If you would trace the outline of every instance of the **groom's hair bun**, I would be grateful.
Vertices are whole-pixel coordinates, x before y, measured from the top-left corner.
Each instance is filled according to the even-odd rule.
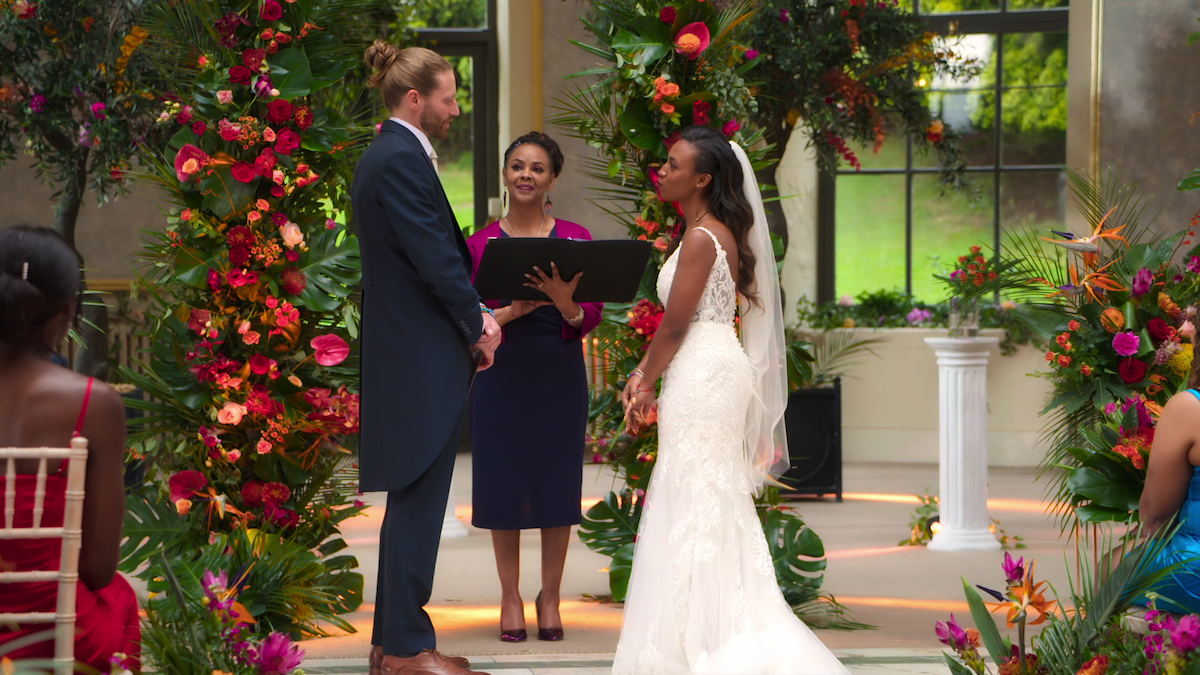
[[[424,96],[430,95],[438,85],[437,78],[442,73],[453,69],[452,65],[443,56],[427,48],[415,47],[403,49],[382,40],[377,40],[365,51],[364,60],[375,72],[369,79],[370,86],[379,87],[382,93],[385,106],[390,110],[399,106],[408,92],[414,89]]]
[[[525,144],[531,144],[538,145],[546,151],[551,160],[553,174],[556,178],[560,174],[566,161],[559,145],[553,138],[546,134],[538,131],[531,131],[515,140],[504,153],[504,162],[506,166],[513,151],[519,146]]]

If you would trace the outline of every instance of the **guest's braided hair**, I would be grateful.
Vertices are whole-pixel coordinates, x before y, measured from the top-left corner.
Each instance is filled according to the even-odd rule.
[[[546,151],[551,160],[552,166],[552,173],[556,177],[560,174],[565,163],[564,156],[557,142],[546,134],[536,131],[532,131],[514,140],[504,153],[504,163],[506,167],[512,153],[518,146],[528,143],[538,145]]]
[[[42,328],[75,299],[77,318],[82,304],[83,281],[81,255],[57,232],[48,228],[19,225],[0,231],[0,345],[25,346],[39,339]]]

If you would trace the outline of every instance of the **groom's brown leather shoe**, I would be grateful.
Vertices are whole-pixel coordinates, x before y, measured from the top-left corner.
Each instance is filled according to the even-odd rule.
[[[426,650],[413,657],[384,656],[382,663],[382,675],[486,675],[488,674],[469,670],[469,662],[461,657],[448,657],[435,650]]]
[[[382,675],[383,672],[382,667],[384,655],[382,646],[372,645],[369,657],[369,675]],[[446,658],[453,664],[463,669],[470,669],[470,663],[468,659],[458,656],[447,656]]]

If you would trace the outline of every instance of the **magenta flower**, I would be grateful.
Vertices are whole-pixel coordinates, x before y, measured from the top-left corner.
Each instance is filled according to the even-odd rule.
[[[696,22],[685,26],[680,30],[675,39],[676,52],[686,56],[690,60],[694,60],[709,47],[711,40],[711,35],[707,25],[702,22]]]
[[[790,12],[786,9],[780,9],[779,20],[783,23],[788,23],[790,19]]]
[[[759,51],[755,49],[748,49],[745,55],[748,60],[755,60],[759,55]]]
[[[673,24],[677,19],[677,9],[672,6],[666,6],[660,12],[659,17],[662,22],[669,24]]]
[[[302,663],[305,652],[292,644],[291,639],[285,635],[274,631],[259,645],[257,663],[262,675],[286,675],[295,669]]]
[[[914,308],[906,317],[910,325],[916,325],[932,319],[932,312],[926,309]]]
[[[254,90],[257,96],[261,98],[268,98],[273,88],[273,84],[269,74],[260,74],[256,80],[254,86]]]
[[[1119,355],[1124,357],[1133,356],[1138,352],[1140,345],[1140,337],[1135,333],[1128,331],[1118,333],[1114,336],[1112,344],[1115,352]]]
[[[1187,263],[1186,267],[1190,272],[1200,274],[1200,256],[1193,256]]]
[[[34,94],[30,100],[30,108],[33,113],[41,113],[43,110],[46,103],[46,97],[41,94]]]
[[[731,137],[741,129],[741,124],[736,118],[725,123],[722,128],[723,134],[727,137]]]
[[[190,144],[185,144],[176,155],[174,162],[174,167],[179,181],[186,182],[193,177],[198,177],[200,171],[210,160],[209,156],[197,146]]]
[[[1142,268],[1136,274],[1131,287],[1131,293],[1136,297],[1140,297],[1146,295],[1150,290],[1154,280],[1154,276],[1149,268]]]
[[[1171,640],[1175,647],[1184,652],[1190,652],[1200,648],[1200,618],[1196,615],[1189,615],[1182,618],[1178,623],[1174,630],[1170,631]]]
[[[1006,580],[1009,585],[1018,585],[1022,583],[1024,578],[1024,559],[1022,557],[1014,561],[1010,554],[1006,551],[1002,565],[1006,576]]]
[[[228,609],[232,604],[231,600],[227,598],[228,584],[228,577],[226,572],[222,570],[219,575],[215,575],[210,571],[206,571],[202,577],[202,589],[205,595],[210,601],[209,607],[211,611]]]
[[[106,119],[106,104],[102,102],[97,102],[92,104],[91,109],[93,116],[97,119]]]
[[[335,334],[328,334],[313,338],[310,344],[315,351],[315,359],[320,365],[328,367],[340,364],[349,356],[350,348],[343,338]]]
[[[940,642],[950,647],[956,651],[962,650],[968,643],[968,639],[965,630],[957,624],[953,614],[951,614],[949,622],[938,621],[935,625],[935,632]]]

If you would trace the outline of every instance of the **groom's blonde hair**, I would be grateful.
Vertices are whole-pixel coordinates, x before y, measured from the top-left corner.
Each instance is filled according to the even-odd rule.
[[[426,48],[414,47],[403,49],[382,40],[377,40],[364,52],[365,63],[376,71],[369,79],[369,85],[380,88],[385,105],[390,111],[399,106],[408,92],[415,89],[423,96],[429,96],[437,87],[439,74],[454,69],[449,61],[439,54]]]

